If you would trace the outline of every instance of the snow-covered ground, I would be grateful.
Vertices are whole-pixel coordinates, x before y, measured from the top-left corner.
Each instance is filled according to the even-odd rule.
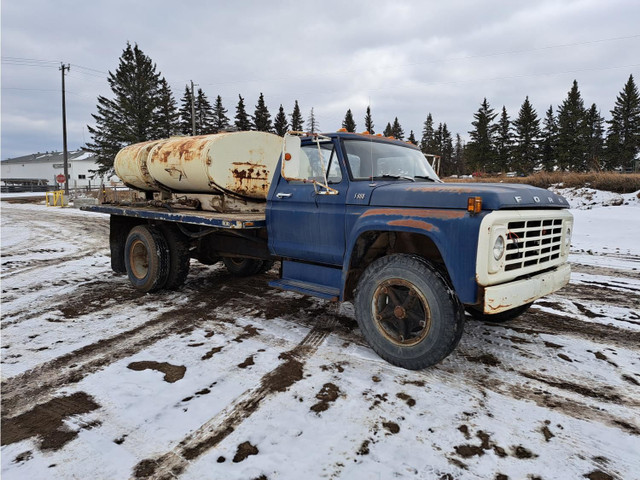
[[[640,479],[640,235],[640,201],[635,194],[615,197],[607,193],[564,190],[573,205],[572,281],[564,290],[538,301],[524,316],[502,326],[468,319],[462,340],[456,351],[437,367],[416,373],[396,368],[379,359],[365,344],[355,324],[352,308],[267,288],[266,282],[276,271],[248,279],[231,278],[220,266],[207,267],[194,262],[186,285],[179,291],[143,295],[130,288],[125,276],[115,276],[109,268],[108,219],[100,215],[33,204],[1,203],[2,361],[2,477],[8,479],[91,478],[278,479],[321,478],[364,479],[413,478],[436,479]]]

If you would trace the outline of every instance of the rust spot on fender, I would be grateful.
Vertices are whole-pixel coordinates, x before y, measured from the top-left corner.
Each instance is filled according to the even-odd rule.
[[[439,229],[430,223],[419,220],[411,219],[402,219],[398,220],[395,220],[388,222],[388,225],[395,226],[399,226],[429,231],[439,231]]]
[[[466,211],[460,210],[436,209],[426,209],[392,208],[375,208],[369,210],[362,215],[363,217],[374,216],[396,216],[412,218],[424,218],[447,219],[455,219],[464,218],[466,214]]]

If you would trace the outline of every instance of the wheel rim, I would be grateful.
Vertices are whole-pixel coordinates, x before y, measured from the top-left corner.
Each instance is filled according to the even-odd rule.
[[[399,346],[412,346],[422,341],[427,335],[431,326],[431,314],[427,300],[417,287],[407,280],[395,278],[382,282],[375,290],[372,301],[372,316],[377,329],[390,341]]]
[[[130,252],[129,261],[132,273],[136,278],[141,279],[145,278],[148,272],[149,267],[148,252],[146,245],[141,240],[137,240],[132,243]]]
[[[232,264],[239,267],[243,265],[246,261],[246,259],[242,257],[230,257],[229,259]]]

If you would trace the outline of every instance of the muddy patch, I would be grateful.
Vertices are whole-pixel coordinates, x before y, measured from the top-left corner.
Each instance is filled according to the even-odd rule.
[[[164,373],[163,381],[170,383],[174,383],[184,377],[186,370],[186,366],[179,366],[170,364],[166,362],[161,363],[153,361],[140,361],[131,363],[126,367],[135,371],[141,371],[149,369]]]
[[[201,360],[206,360],[210,359],[213,355],[220,352],[223,348],[222,346],[218,346],[220,347],[215,347],[211,349],[211,350],[201,357]]]
[[[383,422],[382,425],[390,434],[395,434],[399,433],[400,429],[399,425],[397,423],[393,422],[389,421],[391,422]]]
[[[396,397],[403,401],[410,407],[411,407],[415,406],[416,402],[414,398],[413,398],[409,395],[403,392],[401,392],[396,394]]]
[[[251,355],[245,359],[242,363],[238,364],[238,367],[242,369],[244,369],[255,364],[254,361],[254,357],[255,356]]]
[[[55,398],[45,403],[36,406],[30,410],[15,417],[2,419],[1,432],[1,441],[2,445],[12,444],[33,437],[37,437],[40,450],[58,450],[78,436],[78,431],[72,431],[63,422],[70,417],[88,413],[101,407],[90,396],[83,392],[78,392],[68,396]]]
[[[237,450],[233,460],[234,463],[239,463],[243,461],[248,457],[253,455],[257,455],[259,452],[258,448],[247,441],[248,442],[244,442],[237,447]]]
[[[494,355],[487,353],[477,356],[473,356],[469,355],[464,357],[471,362],[483,364],[487,366],[497,366],[501,364],[501,363]]]
[[[319,402],[310,407],[310,410],[319,413],[328,410],[330,406],[330,404],[336,401],[340,395],[340,390],[337,386],[332,383],[325,383],[320,391],[316,396],[316,399],[320,400]]]

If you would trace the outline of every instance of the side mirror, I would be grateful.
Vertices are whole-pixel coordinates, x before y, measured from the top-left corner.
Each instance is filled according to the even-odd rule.
[[[286,134],[284,138],[282,155],[281,172],[282,177],[287,180],[300,179],[301,140],[299,136],[290,135]]]

